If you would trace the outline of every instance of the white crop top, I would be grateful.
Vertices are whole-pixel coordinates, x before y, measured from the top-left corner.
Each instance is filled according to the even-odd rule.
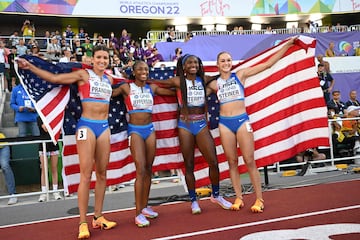
[[[136,112],[152,112],[152,110],[154,102],[153,97],[153,93],[151,88],[147,83],[146,85],[142,87],[138,86],[134,83],[129,84],[130,88],[130,92],[126,99],[125,98],[125,103],[129,114]]]
[[[194,83],[190,80],[186,79],[187,99],[188,108],[189,107],[201,107],[205,105],[205,94],[204,87],[203,87],[201,79],[197,77]],[[182,90],[178,90],[177,92],[178,102],[180,106],[183,106],[181,91]]]
[[[227,103],[233,101],[243,101],[244,99],[244,87],[243,85],[237,77],[235,73],[232,73],[229,79],[225,80],[219,77],[217,80],[217,96],[220,103],[221,104]]]

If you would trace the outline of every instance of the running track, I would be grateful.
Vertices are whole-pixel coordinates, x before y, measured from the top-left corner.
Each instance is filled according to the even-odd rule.
[[[252,214],[249,209],[254,200],[254,194],[244,195],[245,207],[240,211],[226,211],[215,205],[207,199],[199,201],[203,212],[199,215],[191,215],[190,202],[182,202],[153,207],[159,213],[159,217],[151,221],[151,227],[140,229],[134,225],[134,209],[119,210],[105,215],[110,219],[118,221],[118,226],[111,230],[91,230],[91,239],[111,240],[116,239],[138,240],[153,239],[173,239],[240,240],[280,240],[301,239],[320,240],[324,239],[345,240],[360,240],[360,180],[352,180],[343,182],[323,184],[278,190],[264,191],[264,196],[266,207],[263,214]],[[16,226],[6,226],[0,229],[0,235],[2,240],[18,240],[22,239],[33,240],[40,240],[44,239],[61,240],[76,239],[78,218],[73,217],[64,219],[50,219],[46,221],[34,223],[28,223]]]

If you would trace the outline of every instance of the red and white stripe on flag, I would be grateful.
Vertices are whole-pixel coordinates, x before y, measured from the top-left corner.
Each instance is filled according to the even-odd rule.
[[[111,150],[109,163],[107,173],[107,186],[114,185],[122,182],[126,182],[131,180],[135,178],[135,166],[131,157],[129,148],[128,147],[128,137],[126,131],[122,131],[122,132],[111,135]],[[71,193],[76,192],[77,190],[80,179],[80,175],[79,162],[76,147],[76,141],[74,135],[65,135],[63,139],[65,145],[67,146],[63,148],[63,168],[65,172],[66,178],[64,182],[65,188],[67,187],[68,192]],[[95,172],[93,170],[91,183],[89,188],[94,188],[96,180]]]

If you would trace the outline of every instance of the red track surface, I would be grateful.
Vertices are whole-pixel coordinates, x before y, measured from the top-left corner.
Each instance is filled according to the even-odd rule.
[[[260,234],[264,231],[276,231],[267,233],[262,238],[243,238],[247,240],[252,239],[312,239],[317,240],[325,236],[333,235],[331,239],[338,240],[342,239],[351,240],[360,239],[360,180],[326,184],[263,192],[266,206],[264,213],[256,214],[250,212],[250,207],[254,200],[254,194],[244,196],[246,207],[237,212],[224,210],[207,200],[199,201],[203,212],[199,215],[192,215],[190,209],[190,203],[186,202],[160,206],[155,206],[154,210],[159,211],[159,217],[151,221],[150,227],[144,228],[138,228],[134,223],[134,210],[120,211],[106,214],[107,218],[118,221],[118,226],[111,230],[91,230],[91,239],[104,239],[108,240],[115,239],[139,240],[150,239],[175,239],[238,240],[247,235],[253,233]],[[55,220],[0,229],[0,235],[3,240],[35,239],[40,240],[44,239],[61,240],[76,239],[78,218]],[[279,236],[277,230],[287,230],[291,230],[287,238],[279,237],[284,235],[284,231]],[[341,225],[329,226],[329,224],[344,224],[346,223],[354,225]],[[340,230],[346,233],[337,234]],[[311,226],[315,229],[306,229]],[[323,231],[331,231],[326,233]]]

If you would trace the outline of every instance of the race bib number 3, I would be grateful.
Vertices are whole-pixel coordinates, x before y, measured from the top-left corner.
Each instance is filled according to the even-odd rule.
[[[82,129],[78,129],[77,138],[77,140],[86,140],[87,138],[87,129],[85,128],[80,128]]]

